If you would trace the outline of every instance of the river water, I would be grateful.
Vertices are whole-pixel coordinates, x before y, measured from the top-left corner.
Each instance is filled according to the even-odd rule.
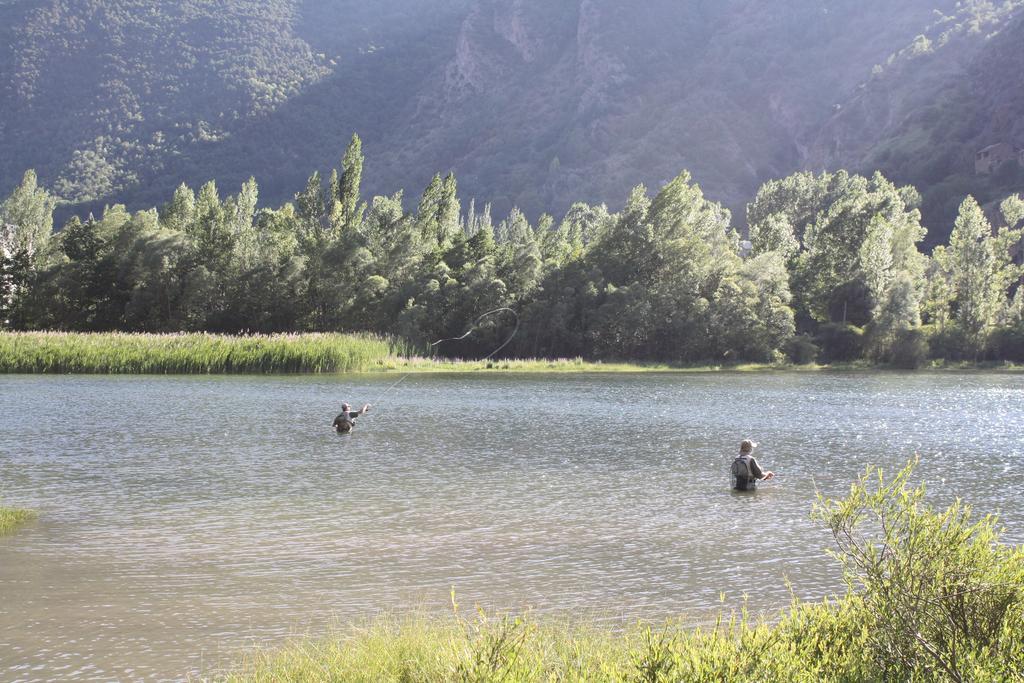
[[[895,469],[919,452],[932,501],[941,505],[960,495],[981,512],[1001,512],[1008,542],[1024,542],[1019,464],[1024,445],[1024,376],[988,374],[738,374],[498,376],[412,376],[388,393],[350,436],[336,436],[329,426],[342,401],[375,401],[395,377],[0,377],[0,503],[38,509],[40,520],[13,536],[0,538],[0,681],[175,679],[229,665],[248,648],[392,610],[447,610],[453,586],[462,605],[618,620],[681,617],[700,623],[722,605],[772,611],[788,604],[791,589],[802,598],[819,598],[842,590],[825,533],[807,519],[816,491],[839,496],[869,463]],[[727,472],[741,438],[760,440],[759,461],[780,476],[754,494],[730,493]]]

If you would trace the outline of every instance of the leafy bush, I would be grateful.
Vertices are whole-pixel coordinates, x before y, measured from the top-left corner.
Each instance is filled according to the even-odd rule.
[[[827,362],[849,362],[861,358],[864,350],[863,332],[861,328],[851,325],[847,325],[840,323],[830,323],[820,326],[816,340],[821,347],[823,359]]]
[[[918,369],[927,362],[930,350],[927,338],[922,330],[918,329],[899,330],[889,350],[889,363],[896,368],[907,369]]]
[[[838,550],[834,555],[841,563],[851,591],[864,600],[862,621],[869,653],[878,677],[887,680],[1002,680],[1020,673],[1024,660],[1019,644],[1024,604],[1024,550],[1000,544],[996,521],[991,515],[971,523],[971,509],[958,500],[942,513],[924,503],[925,488],[909,486],[915,462],[886,483],[880,470],[870,468],[843,501],[819,500],[813,516],[832,531]]]
[[[983,356],[976,352],[975,346],[963,330],[955,324],[950,324],[940,331],[932,331],[928,339],[931,358],[955,361],[972,361],[984,360]],[[993,348],[991,342],[986,339],[985,347],[990,354]]]
[[[821,350],[810,335],[804,334],[793,337],[786,346],[786,357],[792,363],[799,365],[806,365],[814,363],[816,361]]]
[[[1015,326],[1002,328],[995,331],[989,340],[989,352],[993,359],[1020,363],[1024,361],[1024,323],[1019,323]]]

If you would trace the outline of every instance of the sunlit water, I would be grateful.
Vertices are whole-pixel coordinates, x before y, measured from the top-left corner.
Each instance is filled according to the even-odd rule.
[[[838,496],[868,463],[898,468],[918,451],[934,503],[965,497],[980,512],[1001,512],[1009,542],[1024,541],[1019,459],[1024,447],[1024,377],[1011,375],[783,374],[411,377],[385,396],[352,436],[339,438],[329,427],[342,401],[374,401],[396,378],[188,378],[0,377],[0,501],[40,510],[41,521],[0,542],[0,680],[178,678],[228,665],[247,648],[393,609],[447,610],[452,586],[463,605],[615,619],[683,617],[699,622],[725,603],[764,611],[787,605],[791,593],[814,599],[842,589],[834,563],[824,555],[829,537],[807,519],[816,489]],[[759,459],[781,476],[754,495],[730,493],[727,472],[740,439],[760,440]]]

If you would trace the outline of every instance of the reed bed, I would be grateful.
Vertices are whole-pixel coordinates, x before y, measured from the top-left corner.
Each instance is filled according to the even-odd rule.
[[[35,519],[37,515],[34,511],[14,508],[0,507],[0,536],[6,535],[12,533],[19,527]]]
[[[232,336],[205,334],[158,334],[26,332],[0,334],[0,373],[167,374],[213,374],[334,373],[367,371],[385,359],[407,352],[401,341],[373,335],[311,334]]]

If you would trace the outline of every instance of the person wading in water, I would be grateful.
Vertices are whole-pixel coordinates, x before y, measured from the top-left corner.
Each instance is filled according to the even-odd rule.
[[[369,404],[364,405],[359,411],[351,411],[350,404],[342,403],[342,411],[334,420],[332,425],[339,434],[348,434],[353,430],[355,423],[355,419],[369,411],[371,407]]]
[[[768,471],[763,471],[752,454],[758,444],[748,439],[741,442],[739,456],[733,461],[731,472],[734,479],[734,491],[756,491],[756,481],[771,481],[775,476],[774,472]]]

